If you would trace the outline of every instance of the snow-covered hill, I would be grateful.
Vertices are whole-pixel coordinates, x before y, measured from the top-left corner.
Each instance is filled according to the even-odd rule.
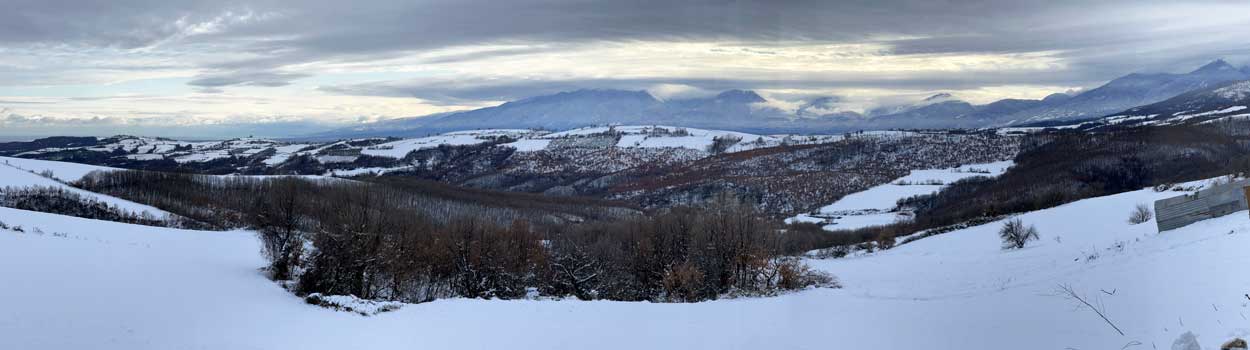
[[[464,146],[499,147],[510,151],[498,153],[505,156],[512,151],[562,153],[577,152],[589,149],[619,149],[623,159],[608,159],[608,163],[658,162],[668,154],[680,153],[682,161],[692,161],[719,153],[736,152],[767,147],[834,142],[843,139],[844,135],[759,135],[737,132],[665,126],[617,126],[588,127],[555,132],[525,129],[489,129],[458,131],[416,138],[371,138],[343,140],[321,143],[291,143],[254,138],[192,142],[158,138],[119,136],[88,141],[81,139],[67,140],[64,145],[47,146],[52,140],[16,147],[12,154],[18,157],[61,160],[139,169],[224,174],[252,174],[293,173],[350,176],[411,170],[419,166],[430,166],[446,159],[409,159],[415,152]],[[878,132],[877,134],[901,134],[896,132]]]
[[[0,230],[0,349],[59,349],[282,348],[327,349],[467,348],[566,349],[714,348],[718,349],[809,348],[1109,349],[1132,348],[1167,348],[1181,334],[1192,330],[1205,348],[1216,348],[1226,340],[1249,333],[1245,296],[1250,279],[1239,270],[1250,262],[1244,248],[1250,244],[1250,214],[1244,211],[1159,234],[1151,222],[1132,226],[1125,221],[1132,206],[1181,193],[1144,190],[1085,200],[1018,216],[1041,231],[1041,239],[1018,251],[1001,251],[996,222],[915,241],[887,251],[855,258],[808,261],[839,276],[845,288],[813,290],[772,298],[724,300],[692,304],[531,300],[440,300],[368,317],[311,306],[266,279],[257,269],[265,264],[251,232],[205,232],[130,225],[1,208],[0,218],[9,228]],[[1125,335],[1121,336],[1097,315],[1055,292],[1063,284],[1098,306]]]
[[[89,192],[68,185],[63,181],[76,181],[92,171],[109,171],[114,169],[71,163],[46,161],[4,157],[0,157],[0,194],[7,190],[13,190],[25,188],[56,188],[113,206],[122,211],[137,215],[145,214],[158,218],[171,216],[168,212],[154,207],[106,195]]]
[[[1012,165],[1012,161],[1000,161],[991,163],[964,165],[956,168],[940,169],[912,170],[908,175],[863,191],[850,194],[831,204],[822,207],[810,213],[802,214],[789,218],[786,222],[802,222],[819,223],[827,230],[853,230],[866,227],[886,225],[901,221],[908,221],[912,219],[912,212],[898,209],[896,204],[899,200],[914,196],[930,194],[938,191],[950,184],[962,179],[979,176],[994,177],[1002,174]]]

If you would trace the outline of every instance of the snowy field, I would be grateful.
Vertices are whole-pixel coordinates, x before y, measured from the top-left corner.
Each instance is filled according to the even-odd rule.
[[[0,157],[0,165],[5,165],[14,168],[37,173],[49,172],[56,180],[68,182],[76,181],[93,171],[105,171],[120,170],[115,168],[75,163],[30,159],[7,157]]]
[[[848,195],[829,205],[819,208],[813,213],[801,214],[786,220],[789,222],[808,222],[822,224],[825,230],[851,230],[868,227],[886,225],[911,219],[911,213],[897,210],[896,205],[898,200],[914,196],[933,193],[958,180],[978,176],[994,177],[1000,175],[1013,165],[1010,160],[990,163],[966,165],[954,168],[942,169],[913,170],[906,176],[894,180],[889,183],[872,187],[866,190]]]
[[[72,187],[62,182],[80,179],[88,173],[98,170],[110,170],[111,168],[99,167],[60,162],[45,161],[0,157],[0,189],[12,189],[32,187],[48,187],[61,189],[114,206],[118,209],[138,215],[146,212],[156,218],[165,217],[171,214],[163,210],[150,206],[106,195],[91,192]],[[39,174],[46,171],[53,175],[52,179]]]
[[[920,240],[888,251],[855,258],[809,261],[818,268],[837,274],[845,288],[807,291],[773,298],[724,300],[692,304],[560,301],[441,300],[368,317],[311,306],[264,278],[257,269],[265,264],[251,232],[205,232],[129,225],[0,208],[0,221],[25,231],[0,230],[0,344],[0,349],[383,349],[416,348],[453,349],[647,349],[659,348],[758,349],[1167,349],[1182,332],[1193,331],[1206,349],[1216,349],[1225,339],[1250,335],[1250,322],[1246,318],[1250,276],[1239,271],[1250,264],[1250,214],[1243,211],[1158,235],[1152,222],[1131,226],[1126,220],[1132,206],[1181,193],[1144,190],[1082,201],[1018,216],[1039,229],[1042,238],[1019,251],[1002,251],[995,222]],[[1109,319],[1125,333],[1123,337],[1092,312],[1054,293],[1063,283],[1102,307]]]

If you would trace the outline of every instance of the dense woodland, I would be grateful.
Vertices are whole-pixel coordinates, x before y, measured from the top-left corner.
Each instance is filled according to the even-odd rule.
[[[685,207],[644,214],[592,200],[563,200],[564,205],[537,198],[502,196],[502,205],[481,193],[438,195],[430,193],[451,190],[426,183],[392,180],[374,183],[345,180],[314,180],[291,177],[219,177],[134,171],[94,173],[76,184],[83,188],[154,205],[215,228],[248,227],[257,230],[271,264],[268,269],[275,279],[287,281],[300,294],[354,295],[363,298],[420,302],[449,297],[512,298],[542,296],[616,300],[697,301],[737,295],[768,295],[787,290],[836,285],[832,277],[811,270],[797,260],[783,254],[788,236],[764,219],[754,207],[726,193],[700,207]]]

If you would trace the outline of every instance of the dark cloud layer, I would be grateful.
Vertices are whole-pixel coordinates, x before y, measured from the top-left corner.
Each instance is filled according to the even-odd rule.
[[[461,46],[499,44],[501,48],[431,56],[412,64],[434,65],[555,52],[592,44],[624,44],[649,41],[748,43],[749,48],[735,48],[737,54],[772,55],[796,43],[880,43],[883,56],[986,54],[1004,56],[1042,54],[1061,60],[1062,66],[1044,74],[1026,70],[978,70],[974,73],[921,70],[909,75],[839,75],[816,71],[811,74],[739,77],[731,71],[724,74],[635,76],[614,79],[612,72],[590,75],[398,78],[381,81],[331,81],[319,91],[352,96],[416,97],[445,107],[511,99],[582,88],[646,89],[657,84],[681,84],[705,90],[746,89],[833,89],[856,88],[925,90],[970,89],[1018,84],[1087,87],[1126,73],[1138,71],[1179,71],[1222,57],[1241,64],[1250,59],[1250,42],[1243,38],[1250,14],[1245,1],[1041,1],[1025,0],[979,1],[888,0],[884,1],[750,0],[639,1],[459,0],[108,0],[6,0],[0,14],[0,48],[31,50],[76,50],[88,58],[98,49],[120,50],[123,55],[184,55],[206,58],[190,62],[153,59],[139,64],[95,65],[90,69],[137,74],[145,71],[191,69],[191,91],[208,94],[227,92],[234,87],[282,87],[324,72],[303,70],[301,65],[333,63],[363,64]],[[0,59],[0,86],[54,85],[77,72],[56,73],[54,68],[28,69],[19,64],[8,67]]]

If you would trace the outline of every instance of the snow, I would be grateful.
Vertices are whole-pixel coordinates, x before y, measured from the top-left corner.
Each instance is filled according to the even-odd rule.
[[[504,146],[513,148],[518,152],[531,152],[545,150],[552,140],[548,139],[532,139],[528,138],[526,139],[521,139],[514,142],[502,144]]]
[[[427,348],[450,349],[647,349],[652,348],[785,349],[1118,349],[1137,341],[1140,348],[1167,347],[1188,331],[1207,349],[1216,349],[1223,341],[1250,333],[1243,315],[1247,307],[1243,295],[1250,276],[1238,271],[1250,263],[1250,213],[1243,211],[1157,235],[1153,222],[1132,226],[1125,221],[1132,206],[1178,194],[1143,190],[1080,201],[1018,216],[1041,231],[1041,238],[1022,250],[1002,251],[996,233],[1001,223],[990,223],[920,240],[890,250],[855,258],[808,261],[816,267],[837,274],[845,288],[813,290],[770,298],[751,298],[684,304],[562,300],[440,300],[367,317],[310,305],[264,278],[256,268],[265,265],[251,232],[204,232],[121,224],[0,208],[0,222],[23,226],[27,233],[0,230],[0,320],[0,349],[260,349]],[[1062,283],[1104,306],[1108,317],[1127,334],[1120,336],[1097,316],[1052,293]]]
[[[460,146],[481,144],[489,141],[488,139],[480,138],[476,133],[451,133],[442,135],[420,138],[399,140],[368,147],[362,150],[361,153],[367,155],[392,158],[402,158],[412,151],[425,149],[436,148],[442,145]]]
[[[359,157],[355,156],[335,155],[319,155],[314,158],[319,162],[327,164],[336,163],[350,163],[355,161]]]
[[[1234,115],[1231,115],[1217,118],[1205,121],[1199,124],[1211,124],[1222,121],[1227,121],[1239,119],[1250,119],[1250,114],[1238,114]]]
[[[399,167],[371,167],[351,169],[336,169],[327,171],[326,176],[339,176],[348,177],[360,175],[371,174],[382,175],[389,172],[407,170],[413,169],[413,166],[401,166]]]
[[[779,146],[784,139],[796,144],[837,141],[838,137],[830,136],[788,137],[758,135],[738,132],[654,125],[652,126],[608,126],[580,128],[538,136],[535,138],[552,139],[593,135],[612,131],[622,134],[615,147],[624,148],[683,148],[707,152],[716,138],[735,137],[740,140],[725,151],[735,152],[764,147]],[[682,133],[684,130],[684,135],[675,135],[670,133]]]
[[[947,185],[965,178],[980,176],[994,177],[1000,175],[1014,164],[1010,160],[990,163],[965,165],[955,168],[943,169],[913,170],[908,175],[894,180],[887,184],[875,186],[866,190],[848,195],[832,204],[820,208],[813,214],[801,214],[786,220],[791,222],[823,223],[826,230],[850,230],[868,227],[885,225],[900,221],[910,220],[910,213],[896,210],[896,204],[900,199],[937,192]]]
[[[1230,100],[1235,100],[1239,101],[1247,98],[1250,94],[1250,81],[1242,81],[1214,90],[1215,93],[1222,98]]]
[[[130,154],[125,157],[132,160],[139,160],[143,161],[154,160],[159,160],[164,158],[164,155],[159,154],[140,153],[142,154]]]
[[[74,163],[42,160],[6,157],[0,157],[0,166],[5,165],[20,169],[37,173],[41,173],[45,171],[50,171],[53,177],[59,180],[67,182],[77,181],[91,172],[96,171],[106,171],[121,170],[116,168],[107,167]]]
[[[1060,130],[1065,129],[1074,129],[1080,127],[1079,123],[1075,124],[1041,127],[1005,127],[996,129],[997,134],[1024,133],[1032,133],[1045,131],[1051,129],[1056,129]]]
[[[1152,119],[1158,116],[1158,114],[1153,114],[1149,115],[1121,115],[1104,118],[1105,122],[1110,125],[1116,125],[1129,122],[1143,120],[1147,120]]]
[[[263,163],[270,166],[274,166],[282,163],[286,161],[297,152],[302,149],[311,146],[307,144],[294,144],[277,147],[274,147],[275,151],[274,155],[264,160]]]
[[[169,216],[169,213],[154,207],[114,197],[91,192],[72,187],[54,179],[47,178],[13,166],[0,163],[0,189],[12,189],[32,187],[49,187],[58,188],[106,203],[115,206],[119,209],[136,214],[148,213],[155,217]],[[59,168],[54,164],[44,164],[44,169],[53,170]],[[46,162],[50,163],[60,163],[58,162]],[[75,169],[80,171],[83,169]]]
[[[202,151],[175,158],[175,161],[179,163],[206,162],[218,159],[227,158],[231,156],[228,149],[219,149],[218,150]]]
[[[1170,120],[1175,121],[1182,121],[1194,118],[1214,115],[1218,115],[1236,112],[1239,111],[1244,110],[1248,107],[1244,106],[1234,106],[1218,110],[1204,112],[1193,114],[1186,114],[1180,115],[1170,119]]]

